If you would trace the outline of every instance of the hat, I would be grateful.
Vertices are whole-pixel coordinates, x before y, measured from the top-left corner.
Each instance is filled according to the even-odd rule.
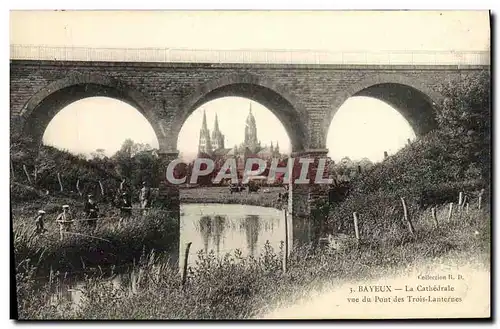
[[[89,197],[90,197],[94,196],[91,194],[86,195]]]
[[[69,208],[69,205],[63,205],[62,208]]]
[[[39,210],[38,213],[40,214],[44,214],[47,213],[43,210]]]

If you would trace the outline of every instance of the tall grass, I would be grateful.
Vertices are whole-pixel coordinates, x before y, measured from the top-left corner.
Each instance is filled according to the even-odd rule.
[[[117,219],[107,219],[99,220],[97,229],[93,232],[88,229],[83,222],[74,224],[71,231],[77,234],[65,234],[60,241],[59,226],[52,220],[47,220],[46,225],[48,232],[44,234],[36,234],[32,218],[26,217],[17,217],[14,221],[14,239],[13,243],[16,262],[17,266],[22,262],[28,259],[37,269],[38,275],[47,273],[51,270],[65,272],[72,272],[79,271],[87,267],[128,264],[141,256],[144,251],[156,250],[166,252],[177,250],[179,225],[178,221],[160,210],[151,210],[147,215],[132,217],[119,224]]]
[[[55,305],[50,303],[48,283],[33,292],[33,271],[28,270],[30,266],[23,264],[27,269],[18,273],[18,293],[20,318],[124,319],[229,319],[250,318],[269,311],[280,305],[292,302],[306,295],[312,290],[319,289],[333,280],[352,280],[377,276],[381,269],[404,266],[425,259],[432,259],[443,256],[454,257],[461,255],[489,263],[490,238],[490,214],[487,206],[482,209],[470,209],[469,213],[456,214],[450,222],[442,220],[439,229],[433,226],[429,212],[421,210],[412,214],[417,234],[413,236],[406,234],[405,228],[395,228],[379,232],[376,239],[370,237],[367,231],[363,231],[361,242],[343,250],[318,250],[305,246],[292,252],[286,274],[281,269],[281,250],[274,250],[267,244],[258,258],[243,258],[239,251],[217,259],[214,254],[199,253],[196,264],[189,269],[186,286],[182,286],[178,268],[167,265],[154,256],[143,257],[135,266],[129,279],[119,287],[113,287],[105,277],[94,276],[83,278],[83,296],[79,308],[71,309],[66,302],[62,301]],[[438,214],[441,219],[447,211],[444,204]]]

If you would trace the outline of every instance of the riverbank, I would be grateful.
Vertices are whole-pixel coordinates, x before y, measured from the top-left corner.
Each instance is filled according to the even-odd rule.
[[[69,233],[63,233],[63,239],[60,238],[59,225],[54,221],[53,216],[45,220],[46,233],[36,234],[33,219],[18,209],[13,214],[12,226],[13,234],[13,244],[15,259],[15,265],[18,272],[26,269],[22,265],[28,262],[36,268],[35,276],[49,277],[50,272],[75,273],[83,271],[87,268],[100,268],[127,266],[140,258],[144,253],[148,253],[152,250],[166,254],[175,262],[178,258],[177,249],[179,224],[159,209],[155,210],[150,210],[148,214],[143,216],[139,212],[119,223],[119,215],[109,212],[106,217],[99,220],[95,231],[90,230],[83,219],[83,215],[75,213],[75,221]]]
[[[257,192],[249,193],[245,191],[238,193],[230,193],[229,188],[227,187],[216,186],[212,187],[205,187],[180,189],[180,199],[181,203],[210,203],[233,204],[251,205],[276,208],[280,206],[278,202],[278,194],[285,192],[284,187],[265,187]]]
[[[23,276],[18,276],[18,291],[21,318],[122,319],[230,319],[253,318],[271,314],[275,309],[288,304],[293,304],[313,291],[329,289],[332,282],[375,279],[386,276],[391,270],[414,266],[419,263],[442,259],[446,261],[460,258],[474,260],[489,268],[491,234],[490,230],[491,220],[488,204],[481,210],[472,210],[459,216],[454,216],[451,221],[442,221],[437,229],[424,213],[415,214],[415,236],[403,230],[397,234],[388,234],[378,240],[364,239],[346,249],[328,252],[303,248],[294,251],[290,257],[287,271],[283,272],[280,251],[266,248],[260,257],[253,259],[243,259],[238,252],[217,260],[213,254],[206,255],[200,254],[198,266],[189,270],[186,285],[182,287],[179,270],[150,258],[135,267],[138,274],[128,283],[117,289],[95,276],[84,280],[83,298],[79,309],[68,311],[68,305],[62,302],[55,307],[48,307],[49,292],[47,288],[38,289],[35,294],[30,286],[29,272]]]

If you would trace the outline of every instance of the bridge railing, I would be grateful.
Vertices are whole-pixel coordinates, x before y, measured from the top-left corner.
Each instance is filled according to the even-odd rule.
[[[308,64],[330,64],[401,65],[490,65],[490,53],[486,51],[417,51],[341,52],[300,50],[208,50],[198,49],[150,48],[106,48],[66,47],[27,45],[10,45],[10,59],[25,60],[95,61],[146,62],[219,63]]]

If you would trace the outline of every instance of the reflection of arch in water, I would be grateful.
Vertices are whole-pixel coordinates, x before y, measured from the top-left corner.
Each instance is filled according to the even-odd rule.
[[[204,251],[208,252],[209,241],[211,237],[215,245],[217,254],[218,256],[220,252],[220,246],[223,234],[225,227],[226,219],[224,216],[216,215],[212,218],[211,216],[202,216],[200,219],[199,224],[204,246]]]
[[[261,227],[260,223],[260,219],[258,215],[247,215],[245,218],[245,229],[246,233],[247,245],[249,252],[251,256],[255,256],[255,249],[257,244],[260,231]]]

